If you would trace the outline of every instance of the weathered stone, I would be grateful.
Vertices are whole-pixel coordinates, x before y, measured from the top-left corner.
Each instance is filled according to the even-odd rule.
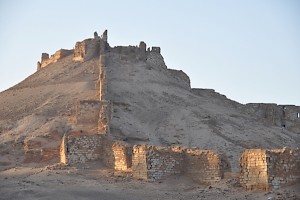
[[[241,157],[240,162],[241,169],[240,182],[246,190],[266,190],[277,189],[281,187],[279,186],[300,182],[300,158],[299,156],[300,150],[298,149],[293,150],[289,149],[269,150],[261,149],[251,149],[244,151]]]
[[[40,68],[43,68],[52,63],[54,63],[63,58],[72,54],[73,52],[73,50],[59,49],[61,50],[56,51],[55,54],[51,55],[50,59],[49,56],[50,55],[46,53],[42,53],[41,64],[40,63]]]
[[[175,174],[182,174],[184,173],[191,177],[196,181],[203,183],[213,183],[219,181],[222,177],[222,173],[221,160],[218,154],[211,151],[194,149],[186,149],[182,147],[161,147],[142,145],[135,145],[133,148],[133,155],[132,166],[133,176],[138,179],[153,180],[157,180],[170,175]]]

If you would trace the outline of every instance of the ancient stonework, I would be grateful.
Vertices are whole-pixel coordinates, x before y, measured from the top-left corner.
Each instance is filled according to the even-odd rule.
[[[112,149],[114,156],[114,169],[120,171],[130,171],[132,164],[132,147],[127,144],[123,142],[116,142],[112,144]]]
[[[269,125],[273,125],[278,126],[291,131],[300,133],[299,131],[300,129],[300,106],[288,105],[267,104],[259,103],[251,103],[246,105],[246,107],[245,111],[247,112],[254,113],[264,124]]]
[[[69,134],[63,138],[60,150],[60,161],[65,164],[84,163],[88,161],[95,160],[97,160],[101,158],[102,148],[102,139],[101,135],[86,135],[79,132],[74,132]]]
[[[144,145],[135,145],[133,148],[133,155],[132,166],[133,176],[138,179],[151,180],[158,180],[167,176],[174,174],[185,174],[189,176],[196,181],[202,183],[207,184],[214,183],[222,179],[223,174],[220,156],[216,153],[206,150],[192,149],[188,149],[181,147],[160,147]]]
[[[56,51],[55,54],[51,55],[50,59],[49,56],[50,55],[46,53],[42,53],[41,61],[37,68],[38,68],[38,70],[45,67],[50,64],[53,63],[57,62],[59,60],[72,54],[73,52],[73,50],[59,49],[61,50]]]
[[[81,41],[83,42],[76,42],[74,50],[74,54],[73,59],[75,61],[84,61],[85,56],[87,51],[87,45],[85,41]]]
[[[98,119],[98,133],[103,134],[109,134],[110,132],[110,121],[112,117],[112,103],[109,101],[102,100],[104,101],[100,101],[100,107]]]
[[[138,179],[151,180],[158,180],[164,177],[174,174],[180,174],[183,170],[183,154],[181,148],[176,149],[176,147],[173,148],[169,147],[160,147],[144,145],[135,145],[133,148],[133,155],[132,166],[133,176]]]
[[[292,184],[297,182],[300,183],[300,150],[298,149],[293,150],[291,149],[267,150],[263,149],[250,149],[244,151],[241,157],[240,161],[241,173],[240,178],[240,182],[246,190],[262,190],[269,191],[267,190],[277,189],[284,185]]]
[[[185,152],[184,162],[185,166],[184,168],[185,170],[184,172],[194,180],[200,183],[206,184],[207,183],[211,184],[219,181],[222,179],[224,171],[220,155],[212,151],[208,150],[191,149],[187,149],[183,152]]]
[[[132,172],[134,178],[153,181],[162,179],[170,175],[183,174],[202,184],[213,184],[224,178],[224,172],[230,169],[225,157],[212,151],[176,146],[163,147],[141,144],[132,146],[124,141],[118,141],[110,135],[110,124],[112,117],[113,103],[108,94],[109,70],[108,65],[110,56],[116,53],[124,62],[143,62],[150,69],[156,67],[166,68],[159,46],[146,50],[146,43],[140,42],[139,46],[133,46],[123,47],[119,46],[111,48],[107,41],[107,31],[105,31],[100,38],[95,31],[93,39],[89,39],[76,43],[73,60],[83,62],[95,57],[99,58],[99,76],[98,81],[99,89],[94,100],[82,100],[77,103],[76,112],[76,131],[68,132],[63,136],[60,147],[60,162],[66,164],[85,163],[91,160],[99,160],[108,167],[119,171]],[[241,171],[240,176],[240,183],[247,190],[265,190],[276,189],[283,185],[293,184],[300,181],[300,154],[299,149],[267,150],[261,149],[244,150],[240,160]],[[249,104],[242,108],[246,112],[254,114],[265,123],[280,126],[289,130],[300,130],[300,108],[296,106],[279,106],[271,104]],[[191,89],[189,77],[182,71],[168,69],[168,73],[183,87],[191,91],[194,95],[216,97],[220,98],[221,95],[212,90],[200,89]],[[42,154],[40,150],[41,143],[35,142],[28,142],[25,150],[29,156],[42,159],[50,159],[54,154],[51,149],[44,149]],[[49,54],[43,54],[41,63],[36,66],[40,69],[48,64],[70,54],[61,50],[49,59]],[[223,95],[224,102],[230,101]],[[241,106],[237,102],[235,106]]]

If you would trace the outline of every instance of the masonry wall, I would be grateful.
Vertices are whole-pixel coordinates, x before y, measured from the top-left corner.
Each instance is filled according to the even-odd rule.
[[[132,165],[132,147],[127,144],[120,142],[116,142],[112,145],[112,149],[114,156],[114,169],[120,171],[128,171],[131,169]]]
[[[264,124],[268,125],[272,125],[279,126],[288,130],[296,133],[300,133],[300,106],[288,105],[267,104],[261,103],[252,103],[250,104],[246,104],[245,108],[244,108],[246,112],[249,112],[255,114]]]
[[[112,116],[112,103],[109,101],[102,100],[101,102],[100,100],[100,107],[99,114],[97,118],[98,118],[98,133],[103,134],[109,134],[110,132],[110,123]]]
[[[167,147],[161,147],[142,145],[135,145],[133,148],[133,156],[132,165],[133,177],[138,179],[153,180],[157,180],[172,174],[178,174],[182,172],[183,162],[183,158],[182,149],[179,147],[175,148]]]
[[[147,160],[148,154],[148,149],[146,145],[135,145],[133,148],[132,167],[133,177],[137,179],[149,180],[148,179],[148,164]]]
[[[194,180],[200,183],[206,184],[209,183],[213,183],[217,182],[221,180],[223,175],[221,160],[220,155],[212,151],[207,150],[191,149],[186,149],[185,151],[184,168],[184,172]]]
[[[41,58],[40,67],[37,69],[39,69],[43,68],[52,63],[54,63],[58,61],[58,60],[68,56],[72,54],[73,52],[73,50],[59,49],[61,50],[56,51],[55,54],[51,55],[50,59],[49,56],[49,54],[45,53],[43,53]]]
[[[277,189],[282,186],[296,183],[300,183],[300,149],[284,149],[276,150],[254,149],[249,150],[245,150],[242,155],[240,161],[241,169],[240,182],[246,190],[266,190]]]
[[[240,159],[240,169],[241,167],[240,181],[241,185],[247,190],[264,190],[266,191],[270,189],[269,186],[268,181],[267,158],[267,154],[265,149],[250,149],[244,151]]]
[[[182,147],[159,147],[143,145],[135,145],[133,148],[133,154],[132,165],[133,177],[138,179],[151,180],[157,180],[173,174],[185,174],[189,176],[196,181],[202,183],[214,183],[220,180],[223,177],[221,160],[219,155],[211,151],[194,149],[186,149]]]
[[[83,163],[84,163],[90,160],[97,160],[101,158],[102,152],[102,143],[103,141],[101,135],[80,135],[80,133],[73,133],[67,136],[66,137],[63,146],[61,146],[61,162],[66,164]]]
[[[165,64],[164,59],[160,53],[160,48],[158,49],[154,47],[152,47],[152,50],[148,49],[146,53],[147,55],[147,64],[154,68],[156,67],[160,67],[167,68],[167,66]]]
[[[285,149],[273,150],[269,150],[267,151],[268,165],[268,181],[271,187],[275,189],[277,189],[281,187],[281,186],[288,185],[296,183],[300,183],[300,149],[295,149],[283,148]]]
[[[94,160],[98,160],[103,162],[107,167],[112,168],[119,171],[128,171],[131,169],[132,157],[132,147],[125,143],[120,141],[115,141],[111,138],[109,136],[97,134],[90,135],[79,132],[73,132],[68,135],[63,137],[60,148],[60,162],[66,164],[84,163],[88,161]]]

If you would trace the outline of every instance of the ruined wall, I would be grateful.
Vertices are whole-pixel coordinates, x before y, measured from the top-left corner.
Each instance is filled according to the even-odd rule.
[[[242,155],[240,161],[241,169],[240,182],[246,190],[266,190],[277,189],[284,185],[292,184],[297,182],[300,183],[300,150],[298,149],[293,150],[289,149],[272,150],[256,149],[251,149],[249,150],[245,150]]]
[[[42,67],[43,68],[52,63],[54,63],[61,59],[70,55],[73,53],[73,50],[59,49],[61,50],[56,51],[55,54],[51,55],[50,59],[49,56],[50,55],[46,53],[42,53],[41,60],[41,62],[38,62],[38,66],[37,68],[39,71]]]
[[[101,158],[102,152],[102,140],[103,142],[101,135],[85,135],[81,133],[75,132],[73,132],[63,138],[63,140],[60,151],[60,159],[62,163],[69,164],[80,163],[84,163],[90,160],[96,160]]]
[[[94,160],[98,160],[103,162],[107,167],[112,168],[119,171],[129,171],[132,165],[132,147],[125,143],[120,141],[115,141],[111,138],[109,136],[96,134],[87,134],[79,132],[72,132],[62,138],[60,149],[60,162],[66,164],[84,163],[88,161]]]
[[[200,183],[204,183],[205,184],[210,183],[214,183],[219,181],[222,179],[223,173],[220,155],[212,151],[207,150],[191,149],[186,149],[185,151],[184,168],[184,172],[194,180]]]
[[[161,54],[160,53],[160,48],[158,47],[152,47],[151,51],[148,47],[147,54],[147,64],[152,67],[154,68],[159,67],[167,68],[167,66],[166,66],[163,58]]]
[[[151,180],[157,180],[170,175],[175,174],[185,174],[189,176],[196,181],[202,183],[214,183],[220,180],[223,175],[221,161],[220,156],[216,153],[207,150],[191,149],[186,149],[182,147],[159,147],[143,145],[135,145],[133,148],[133,154],[132,165],[133,177],[138,179]]]
[[[146,52],[146,43],[142,41],[141,41],[139,45],[139,48],[140,60],[145,61],[146,61],[147,57]]]
[[[140,47],[134,46],[117,46],[111,49],[110,51],[119,55],[121,60],[133,62],[144,61],[146,60],[146,53],[145,49],[146,47],[144,43],[142,43],[141,42]]]
[[[112,149],[114,156],[114,169],[120,171],[129,171],[132,165],[132,147],[125,143],[117,142],[116,142],[112,145]]]
[[[250,104],[246,104],[245,109],[245,111],[251,113],[255,115],[266,125],[272,125],[279,126],[288,130],[298,133],[300,133],[300,106],[288,105],[267,104],[259,103],[252,103]]]
[[[271,150],[267,151],[268,165],[268,179],[269,183],[272,188],[277,189],[284,185],[288,185],[296,183],[300,183],[300,149],[291,149],[285,148],[283,149],[275,150]]]
[[[251,149],[249,150],[245,150],[242,155],[240,159],[240,169],[241,167],[240,181],[241,185],[247,190],[265,190],[265,191],[269,190],[268,178],[267,169],[267,157],[266,150],[262,149]]]
[[[133,156],[132,165],[133,177],[138,179],[153,180],[157,180],[169,175],[182,173],[183,161],[183,156],[181,147],[174,148],[176,147],[159,147],[143,145],[135,145],[133,148]]]
[[[76,42],[74,50],[74,54],[73,59],[75,61],[84,61],[85,56],[87,51],[87,42],[85,41],[81,41],[83,42]]]
[[[103,134],[109,134],[110,132],[110,123],[112,116],[112,103],[109,101],[102,100],[104,101],[100,101],[100,111],[98,117],[98,133]]]
[[[76,42],[74,50],[73,60],[76,61],[85,61],[98,56],[100,51],[100,40],[102,40],[98,37],[94,37],[93,39],[87,39],[83,41],[79,42]]]

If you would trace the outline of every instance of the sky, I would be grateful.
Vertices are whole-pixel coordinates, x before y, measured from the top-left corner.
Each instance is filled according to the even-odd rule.
[[[77,41],[81,41],[87,38],[92,38],[95,30],[100,35],[104,30],[108,29],[108,40],[111,46],[128,45],[138,45],[140,41],[144,41],[149,46],[159,46],[168,68],[182,70],[190,76],[192,88],[211,88],[233,100],[243,103],[271,103],[300,105],[300,0],[212,0],[207,1],[201,0],[125,0],[74,0],[70,1],[52,0],[0,0],[0,91],[7,89],[23,80],[30,75],[36,72],[36,64],[40,59],[41,53],[46,52],[51,55],[61,48],[72,49]]]

